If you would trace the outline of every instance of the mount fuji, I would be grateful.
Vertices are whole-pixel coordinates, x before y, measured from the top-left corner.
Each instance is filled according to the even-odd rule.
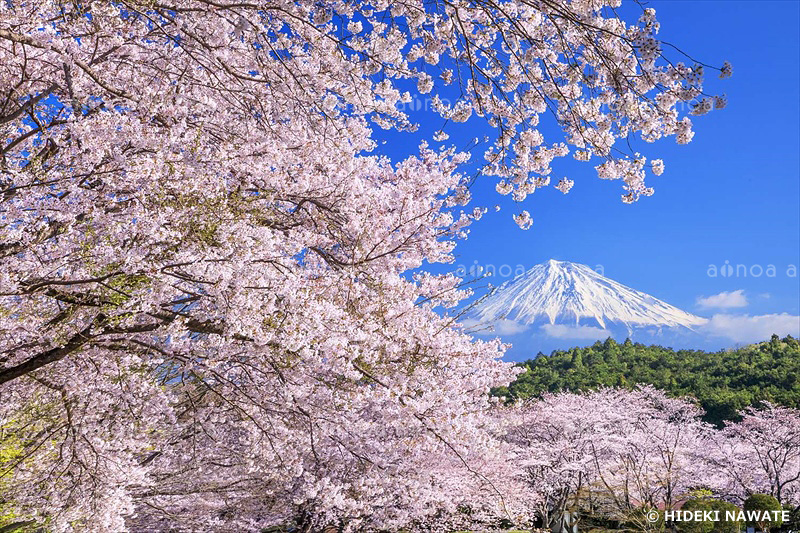
[[[487,297],[475,305],[468,314],[469,323],[487,325],[499,323],[506,326],[506,333],[517,333],[534,326],[551,335],[567,338],[570,331],[597,337],[631,335],[637,330],[656,332],[679,330],[689,333],[706,323],[705,319],[679,309],[652,296],[625,286],[601,275],[585,265],[564,261],[550,260],[536,266],[498,287]]]

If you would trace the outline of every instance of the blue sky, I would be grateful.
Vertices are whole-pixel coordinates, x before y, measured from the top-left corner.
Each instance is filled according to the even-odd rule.
[[[551,258],[601,266],[606,276],[707,318],[717,313],[754,316],[782,313],[800,315],[800,279],[790,265],[800,266],[800,22],[800,1],[697,1],[653,0],[647,5],[656,9],[661,26],[660,37],[706,63],[720,66],[725,59],[733,63],[734,77],[720,81],[713,72],[706,75],[706,92],[728,94],[728,108],[694,119],[695,138],[689,145],[677,145],[672,138],[642,146],[645,156],[664,159],[667,171],[661,176],[648,179],[656,194],[630,206],[620,203],[621,183],[597,180],[593,165],[564,159],[555,163],[554,183],[564,175],[576,181],[573,190],[566,196],[552,188],[540,189],[520,205],[495,193],[492,178],[480,178],[473,190],[475,205],[502,206],[500,213],[491,211],[473,227],[470,238],[459,244],[457,265],[489,264],[528,268]],[[416,136],[379,134],[387,141],[384,150],[396,157],[415,151]],[[484,130],[476,119],[446,128],[457,146]],[[510,216],[526,208],[535,220],[529,231],[518,230]],[[733,294],[708,301],[718,307],[698,306],[698,299],[725,292]],[[441,124],[423,121],[420,134],[429,134]],[[726,264],[740,267],[730,276],[721,275]],[[712,265],[718,269],[716,277],[708,275]]]

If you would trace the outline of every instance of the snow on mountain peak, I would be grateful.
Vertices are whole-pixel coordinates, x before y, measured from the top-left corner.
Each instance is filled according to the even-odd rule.
[[[472,310],[471,317],[481,322],[492,322],[496,320],[505,320],[523,324],[561,324],[587,326],[598,326],[604,329],[611,325],[624,326],[629,330],[645,327],[683,327],[691,329],[705,323],[705,319],[681,310],[649,295],[625,286],[598,273],[586,265],[551,259],[532,268],[500,286]]]

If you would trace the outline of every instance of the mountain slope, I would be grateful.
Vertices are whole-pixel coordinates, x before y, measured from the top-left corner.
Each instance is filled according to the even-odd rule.
[[[593,326],[605,329],[613,325],[625,327],[629,330],[645,327],[693,328],[705,323],[706,319],[690,314],[649,295],[625,286],[601,275],[585,265],[564,261],[550,260],[533,268],[500,286],[488,297],[474,308],[470,314],[472,318],[484,323],[503,319],[526,325],[531,324],[556,324]]]

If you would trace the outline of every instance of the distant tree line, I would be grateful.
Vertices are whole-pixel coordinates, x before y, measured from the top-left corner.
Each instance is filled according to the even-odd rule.
[[[676,350],[666,347],[636,343],[628,339],[620,344],[610,338],[587,347],[554,351],[549,357],[540,353],[536,358],[520,363],[527,370],[507,387],[493,388],[493,394],[513,400],[539,396],[546,392],[569,391],[584,391],[606,386],[631,388],[639,384],[651,384],[675,396],[693,396],[705,411],[704,420],[719,426],[730,420],[737,420],[739,411],[750,406],[757,406],[766,401],[790,407],[800,407],[800,342],[791,336],[782,338],[774,334],[769,341],[750,345],[733,350],[712,352],[696,350]]]

